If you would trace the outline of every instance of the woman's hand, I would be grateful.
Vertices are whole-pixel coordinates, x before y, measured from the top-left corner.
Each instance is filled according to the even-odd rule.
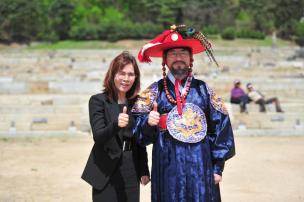
[[[123,108],[123,112],[119,114],[118,119],[118,126],[122,128],[126,127],[128,125],[129,119],[129,115],[127,113],[127,108],[125,105]]]
[[[144,186],[150,182],[150,180],[149,176],[142,176],[140,181],[143,186],[144,184]]]
[[[222,176],[219,175],[214,173],[214,180],[215,184],[217,184],[222,180]]]

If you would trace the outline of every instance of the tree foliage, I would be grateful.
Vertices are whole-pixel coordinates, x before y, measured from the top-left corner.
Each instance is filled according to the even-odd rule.
[[[230,39],[235,37],[250,38],[262,38],[266,35],[276,31],[278,36],[289,39],[299,38],[299,24],[304,16],[304,0],[191,0],[81,0],[0,0],[0,41],[8,43],[13,42],[20,42],[27,43],[34,40],[52,41],[69,39],[76,40],[116,40],[128,38],[150,38],[163,31],[173,24],[186,24],[200,30],[206,31],[207,35],[220,35]]]
[[[51,20],[51,27],[60,40],[68,39],[69,37],[69,32],[71,28],[72,23],[72,19],[74,11],[74,4],[68,0],[54,0],[51,4],[49,8],[49,13],[48,11],[50,22]]]
[[[15,1],[7,0],[0,0],[0,41],[7,43],[11,41],[27,43],[39,36],[38,33],[44,29],[41,25],[43,23],[41,19],[43,18],[42,7],[39,0],[34,0],[30,1],[24,0],[13,0]]]

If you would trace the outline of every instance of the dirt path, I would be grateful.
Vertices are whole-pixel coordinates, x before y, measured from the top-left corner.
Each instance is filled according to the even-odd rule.
[[[78,202],[91,201],[91,189],[80,177],[92,145],[92,141],[90,137],[80,137],[66,138],[61,138],[8,139],[0,139],[0,202],[23,201],[51,201]],[[236,137],[237,154],[234,158],[227,162],[221,186],[223,202],[264,202],[283,202],[288,201],[297,202],[304,201],[304,176],[303,172],[304,166],[304,151],[303,147],[304,141],[304,137]],[[150,202],[150,194],[149,185],[142,190],[141,201]]]

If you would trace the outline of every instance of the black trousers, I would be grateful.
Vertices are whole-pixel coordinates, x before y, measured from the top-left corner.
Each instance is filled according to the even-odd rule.
[[[103,190],[98,190],[94,188],[92,194],[93,202],[139,202],[139,183],[137,177],[134,163],[133,158],[132,151],[124,151],[123,154],[122,159],[120,164],[114,173],[110,178],[109,182]]]
[[[245,96],[237,97],[231,97],[230,102],[234,104],[240,104],[240,112],[245,112],[247,111],[246,104],[250,103],[249,102],[249,99],[247,95],[243,95]]]
[[[283,112],[283,110],[281,108],[279,101],[277,97],[273,97],[271,98],[264,100],[266,99],[258,99],[260,100],[256,101],[257,105],[258,103],[260,107],[260,112],[266,112],[266,104],[274,103],[275,105],[276,111],[279,112]]]

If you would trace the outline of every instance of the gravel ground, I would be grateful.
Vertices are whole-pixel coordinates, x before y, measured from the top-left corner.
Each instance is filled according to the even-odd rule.
[[[0,139],[0,202],[27,201],[49,201],[80,202],[91,201],[91,187],[79,178],[81,174],[89,154],[92,144],[92,138],[87,136],[71,137],[33,138]],[[304,141],[304,137],[301,136],[293,137],[288,136],[284,137],[267,136],[259,137],[244,137],[236,136],[236,148],[237,155],[226,163],[226,166],[221,184],[222,198],[223,202],[284,202],[288,201],[297,202],[304,201],[304,175],[303,171],[304,165],[304,151],[303,147]],[[141,188],[141,202],[150,202],[150,185]],[[151,155],[151,147],[149,147],[149,155]]]

